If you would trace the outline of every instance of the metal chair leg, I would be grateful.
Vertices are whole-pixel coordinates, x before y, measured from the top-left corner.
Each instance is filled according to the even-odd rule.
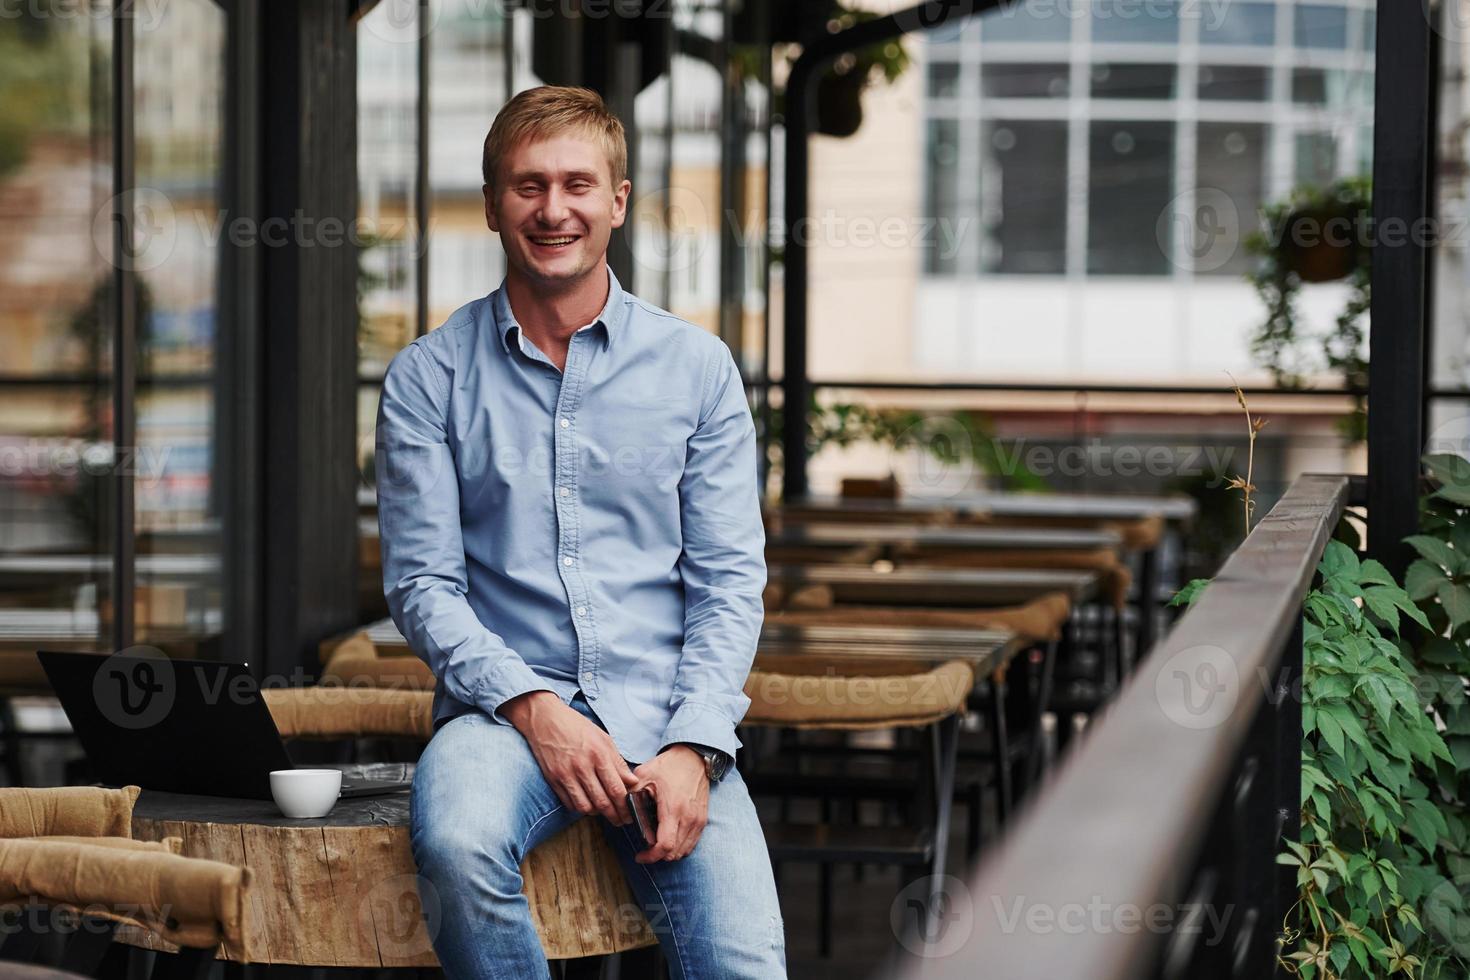
[[[76,931],[67,942],[59,967],[64,971],[90,976],[95,973],[112,946],[114,934],[119,923],[114,920],[82,915]]]
[[[22,759],[22,738],[17,726],[13,707],[9,697],[0,695],[0,735],[3,739],[3,755],[8,779],[11,786],[22,787],[27,785]]]
[[[993,756],[995,763],[998,823],[1003,827],[1008,820],[1014,803],[1008,731],[1005,708],[1006,684],[999,676],[992,676],[990,683],[990,697],[987,705],[991,730]]]

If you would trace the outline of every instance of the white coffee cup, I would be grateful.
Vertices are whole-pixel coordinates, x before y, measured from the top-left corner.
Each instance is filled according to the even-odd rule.
[[[285,817],[298,819],[323,817],[331,811],[340,794],[342,773],[337,769],[294,769],[271,771],[269,775],[273,799]]]

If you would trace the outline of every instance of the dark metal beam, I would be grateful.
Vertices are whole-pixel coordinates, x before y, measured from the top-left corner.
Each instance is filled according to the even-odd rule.
[[[135,582],[135,505],[132,452],[136,442],[135,396],[136,392],[137,284],[133,264],[133,226],[132,197],[135,185],[134,98],[134,11],[132,5],[123,5],[112,17],[112,75],[113,257],[113,294],[116,318],[112,335],[113,476],[112,519],[113,578],[111,588],[113,650],[120,650],[133,645],[135,635],[134,608]]]
[[[1425,437],[1423,421],[1428,249],[1429,181],[1434,142],[1434,120],[1431,115],[1431,28],[1422,0],[1377,4],[1376,76],[1373,187],[1375,243],[1373,248],[1368,433],[1368,551],[1396,574],[1401,574],[1411,558],[1402,540],[1417,530],[1417,502],[1421,455]]]
[[[234,662],[258,662],[263,645],[261,606],[263,582],[261,471],[264,412],[262,381],[262,250],[225,238],[217,244],[221,248],[217,408],[219,420],[216,473],[220,483],[223,619],[222,658]],[[260,24],[262,0],[233,0],[227,6],[225,121],[221,187],[228,228],[237,220],[257,225],[261,216],[260,129]]]
[[[860,24],[836,33],[809,39],[789,72],[785,93],[785,223],[783,303],[783,498],[792,500],[807,494],[807,471],[806,412],[813,390],[808,377],[807,296],[808,273],[807,226],[809,215],[809,139],[816,123],[815,84],[821,72],[838,55],[1007,5],[1012,0],[933,0]]]
[[[275,224],[289,231],[279,246],[261,247],[264,338],[263,383],[255,395],[264,404],[262,478],[265,579],[258,614],[264,645],[253,666],[260,673],[288,675],[300,666],[314,673],[318,641],[357,623],[356,421],[357,249],[354,235],[326,237],[323,227],[357,228],[356,181],[350,178],[356,158],[356,26],[339,0],[301,0],[273,5],[261,21],[261,121],[259,145],[264,231]]]

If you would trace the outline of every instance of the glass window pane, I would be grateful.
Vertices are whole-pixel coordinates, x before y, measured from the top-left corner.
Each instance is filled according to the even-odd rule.
[[[1177,4],[1160,0],[1095,0],[1091,8],[1093,41],[1101,43],[1176,43],[1179,38],[1179,16]]]
[[[1066,42],[1070,40],[1072,23],[1081,8],[1068,0],[1023,0],[1001,9],[992,10],[973,19],[979,21],[982,42]]]
[[[1190,246],[1196,274],[1240,276],[1251,268],[1251,258],[1241,246],[1246,233],[1253,227],[1265,194],[1265,165],[1267,150],[1267,126],[1260,124],[1226,123],[1200,123],[1197,132],[1197,173],[1194,228],[1197,239]]]
[[[1338,145],[1336,135],[1330,131],[1296,133],[1294,144],[1294,174],[1296,184],[1318,186],[1328,184],[1338,176]]]
[[[984,63],[981,68],[981,86],[983,96],[987,98],[1056,98],[1068,96],[1070,88],[1070,68],[1065,64],[1000,63]]]
[[[1199,68],[1198,98],[1205,101],[1267,101],[1270,90],[1270,69],[1264,66],[1206,65]]]
[[[1200,43],[1212,45],[1232,45],[1271,46],[1275,39],[1276,5],[1271,3],[1235,2],[1205,8],[1200,17]]]
[[[137,567],[134,605],[139,642],[163,643],[178,637],[217,634],[222,627],[221,527],[218,496],[214,380],[219,246],[214,234],[223,203],[219,195],[224,117],[225,12],[210,0],[178,0],[165,6],[161,18],[135,20],[136,161],[138,186],[164,190],[159,205],[139,214],[150,235],[162,235],[169,248],[140,268],[134,478]]]
[[[1169,64],[1117,64],[1095,64],[1091,70],[1091,92],[1094,99],[1173,99],[1176,93],[1176,66]]]
[[[960,214],[957,187],[957,168],[959,157],[959,127],[957,121],[950,119],[930,119],[926,127],[926,213],[938,219],[956,219]],[[928,274],[951,275],[957,271],[955,250],[928,248],[923,250],[925,269]]]
[[[414,186],[417,163],[417,100],[418,6],[401,3],[379,3],[357,25],[358,74],[357,81],[358,106],[359,320],[359,374],[369,377],[380,376],[393,356],[415,336],[417,329]]]
[[[1160,222],[1173,197],[1174,127],[1173,122],[1101,121],[1090,124],[1090,158],[1088,254],[1087,270],[1091,274],[1164,275],[1170,271],[1169,222]]]
[[[0,198],[5,202],[0,241],[0,375],[65,379],[63,384],[0,384],[0,641],[9,647],[64,646],[101,649],[111,626],[99,616],[111,589],[111,340],[115,323],[111,231],[111,23],[106,16],[53,16],[43,7],[24,5],[0,22],[0,89],[6,96],[0,121]]]
[[[942,98],[948,98],[957,96],[959,87],[960,65],[950,62],[937,62],[928,65],[928,93],[931,97]]]
[[[484,5],[474,0],[436,0],[430,67],[429,134],[429,278],[427,326],[431,330],[444,322],[459,306],[494,289],[504,275],[503,255],[496,235],[485,226],[480,165],[483,141],[496,112],[505,103],[505,21],[501,4]]]
[[[986,272],[1028,274],[1065,272],[1066,222],[1067,196],[1058,190],[1065,186],[1067,167],[1068,125],[1065,120],[1031,121],[1001,120],[990,122],[983,131],[981,184],[983,224],[986,231],[983,265]]]
[[[1303,48],[1316,48],[1339,49],[1347,47],[1347,11],[1344,7],[1313,4],[1298,4],[1295,9],[1295,46]]]
[[[1372,76],[1368,73],[1316,68],[1295,68],[1292,75],[1292,101],[1298,104],[1328,107],[1337,110],[1351,109],[1355,107],[1372,108]]]

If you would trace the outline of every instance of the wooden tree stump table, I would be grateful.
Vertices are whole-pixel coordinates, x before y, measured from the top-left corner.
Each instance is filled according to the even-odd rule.
[[[143,791],[133,810],[133,837],[143,840],[182,837],[184,854],[244,866],[253,872],[240,959],[245,962],[370,968],[438,966],[431,942],[445,904],[460,896],[436,894],[424,880],[424,900],[409,843],[409,790],[376,797],[339,800],[328,817],[300,820],[282,817],[273,802]],[[526,895],[548,959],[565,959],[605,954],[651,945],[656,941],[612,851],[594,819],[583,819],[533,851],[522,864]],[[150,948],[175,948],[140,930],[119,930],[119,940]],[[412,766],[352,766],[389,779]],[[219,958],[234,958],[221,946]]]

